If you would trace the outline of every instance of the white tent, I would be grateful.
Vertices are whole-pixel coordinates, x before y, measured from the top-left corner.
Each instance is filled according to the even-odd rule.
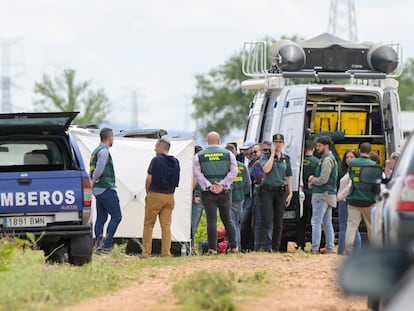
[[[110,149],[111,156],[114,162],[117,189],[120,200],[123,218],[119,226],[115,235],[116,238],[142,238],[144,214],[145,210],[145,181],[147,174],[147,169],[151,160],[155,155],[154,150],[156,139],[115,137],[113,145]],[[190,242],[191,214],[193,167],[194,141],[191,137],[184,139],[170,139],[171,145],[170,154],[175,156],[180,162],[181,173],[179,186],[176,190],[175,195],[175,207],[173,211],[172,222],[171,228],[173,241],[184,242]],[[70,131],[76,140],[81,152],[87,170],[89,173],[89,161],[91,152],[98,146],[100,141],[99,136],[83,129],[71,128]],[[158,219],[153,232],[153,239],[161,239],[161,232]]]

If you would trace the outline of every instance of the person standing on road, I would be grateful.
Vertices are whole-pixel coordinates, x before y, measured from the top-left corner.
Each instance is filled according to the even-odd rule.
[[[312,214],[312,190],[309,188],[308,183],[309,176],[314,175],[319,162],[319,160],[314,154],[315,148],[315,144],[313,140],[305,140],[305,152],[303,162],[303,172],[302,176],[303,186],[304,196],[305,194],[303,205],[303,214],[298,224],[297,229],[297,245],[298,249],[305,250],[306,239],[305,238],[306,228],[310,223],[311,218]]]
[[[201,188],[200,186],[194,178],[193,187],[193,200],[192,204],[191,223],[191,241],[193,253],[195,253],[194,244],[195,246],[195,236],[204,208],[201,199]],[[195,154],[202,150],[202,146],[195,146]]]
[[[252,209],[252,227],[254,231],[254,236],[258,238],[260,226],[260,185],[263,183],[264,173],[260,164],[259,159],[264,155],[269,156],[272,142],[268,141],[264,141],[264,142],[260,144],[256,144],[253,148],[252,155],[257,159],[253,165],[252,170],[252,183],[254,184],[253,191],[253,195],[254,199]],[[264,249],[271,249],[273,232],[269,230],[269,232],[266,236],[266,241]],[[254,249],[258,251],[257,242],[257,238],[254,241]]]
[[[256,160],[253,153],[253,149],[255,146],[254,142],[247,141],[240,147],[240,151],[243,153],[244,157],[248,162],[248,167],[249,176],[252,186],[249,194],[245,196],[242,209],[240,225],[241,239],[241,252],[247,252],[253,250],[254,240],[254,231],[252,228],[252,222],[254,199],[254,189],[252,177],[252,168]]]
[[[235,231],[230,215],[231,205],[231,185],[238,174],[236,158],[230,151],[220,147],[220,136],[216,131],[208,132],[207,139],[208,146],[194,156],[194,176],[202,188],[202,201],[204,205],[207,221],[208,250],[207,255],[213,255],[217,254],[217,208],[219,209],[220,217],[225,227],[229,242],[229,253],[238,253]]]
[[[180,172],[180,165],[178,159],[168,153],[170,149],[170,142],[162,138],[157,140],[155,147],[156,156],[151,161],[147,171],[147,175],[145,185],[147,195],[145,201],[145,212],[142,245],[142,258],[150,257],[152,252],[152,232],[158,215],[161,229],[161,257],[171,257],[171,223],[172,213],[174,206],[174,193],[179,184]]]
[[[241,249],[241,244],[240,227],[241,215],[244,199],[246,195],[249,195],[251,187],[251,182],[250,175],[245,165],[242,162],[238,161],[237,162],[238,173],[231,186],[232,195],[231,218],[236,231],[236,237],[237,245],[239,252]],[[231,144],[227,144],[225,148],[231,152],[236,156],[237,154],[236,148]]]
[[[332,221],[332,208],[336,207],[337,201],[337,183],[338,167],[335,158],[330,149],[332,142],[331,138],[327,136],[323,136],[316,139],[316,150],[321,156],[321,158],[316,169],[315,175],[311,175],[308,180],[309,186],[312,190],[312,216],[311,220],[312,230],[312,253],[320,253],[320,245],[322,229],[322,223],[324,228],[326,243],[326,253],[334,253],[334,231]]]
[[[365,166],[373,166],[377,165],[374,161],[369,158],[372,148],[371,143],[365,142],[359,146],[359,157],[349,162],[349,175],[352,181],[352,185],[347,197],[348,209],[348,215],[347,228],[345,240],[345,253],[347,254],[352,253],[355,238],[355,234],[363,217],[367,228],[368,238],[371,242],[371,211],[377,201],[375,200],[376,194],[376,185],[361,183],[359,179],[361,168]],[[377,177],[381,180],[381,175]]]
[[[100,132],[100,144],[92,153],[90,159],[90,176],[94,195],[96,199],[96,220],[94,228],[95,238],[95,249],[97,254],[105,254],[111,251],[113,244],[113,238],[122,217],[119,199],[116,189],[115,174],[112,158],[109,151],[109,147],[112,147],[114,137],[112,129],[108,128],[103,128]],[[107,228],[105,240],[103,234],[103,229],[108,217],[110,215],[110,220]]]
[[[338,245],[338,249],[337,251],[338,255],[343,255],[345,251],[345,240],[347,228],[348,212],[348,208],[346,198],[349,192],[350,187],[352,183],[350,179],[348,170],[350,161],[357,158],[357,153],[353,150],[347,150],[343,155],[341,171],[340,176],[339,186],[337,194],[338,204],[339,233]],[[354,246],[354,249],[361,249],[361,235],[358,229],[356,231]]]
[[[278,252],[281,244],[282,226],[284,210],[289,205],[293,195],[292,188],[292,173],[289,156],[282,153],[284,142],[284,136],[281,134],[275,134],[273,137],[273,142],[271,146],[270,154],[265,154],[258,160],[264,173],[263,181],[260,187],[260,221],[256,246],[257,251],[273,252],[272,251]],[[271,246],[267,245],[270,238],[271,242]],[[273,236],[268,237],[269,233],[271,235],[273,231]]]

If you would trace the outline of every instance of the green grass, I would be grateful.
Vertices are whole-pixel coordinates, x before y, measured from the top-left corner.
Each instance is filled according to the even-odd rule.
[[[173,287],[173,292],[176,296],[182,305],[182,309],[190,311],[193,310],[231,311],[237,310],[236,301],[241,296],[251,295],[257,292],[263,292],[262,284],[267,282],[267,277],[266,272],[261,271],[252,273],[244,273],[239,275],[231,271],[226,273],[220,272],[210,272],[203,270],[194,273],[185,279],[177,283]]]

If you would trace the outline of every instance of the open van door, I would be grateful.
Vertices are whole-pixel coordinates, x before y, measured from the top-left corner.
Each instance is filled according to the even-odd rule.
[[[401,130],[400,111],[400,105],[399,98],[397,92],[393,89],[385,89],[383,97],[383,104],[381,105],[382,113],[383,117],[384,115],[383,125],[387,151],[386,152],[387,158],[392,152],[400,150],[402,146],[403,136],[403,131]]]
[[[250,106],[250,110],[249,115],[247,129],[245,135],[244,141],[252,141],[256,142],[260,141],[260,130],[262,126],[264,110],[265,110],[266,99],[267,97],[265,92],[258,92]]]
[[[289,89],[284,101],[280,104],[283,104],[283,109],[278,132],[285,136],[285,143],[283,152],[290,156],[292,171],[293,191],[298,191],[301,180],[301,172],[303,156],[304,136],[305,130],[304,125],[306,110],[306,105],[307,87],[294,87]]]

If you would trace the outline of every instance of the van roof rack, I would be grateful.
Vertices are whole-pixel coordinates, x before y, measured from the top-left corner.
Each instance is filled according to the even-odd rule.
[[[276,42],[268,49],[266,41],[245,42],[243,47],[242,60],[242,70],[245,75],[254,78],[264,78],[272,76],[277,76],[285,78],[324,79],[382,79],[396,77],[402,73],[402,49],[400,44],[390,44],[386,45],[370,42],[356,43],[342,39],[327,33],[324,33],[314,38],[298,42],[287,40],[281,40]]]

